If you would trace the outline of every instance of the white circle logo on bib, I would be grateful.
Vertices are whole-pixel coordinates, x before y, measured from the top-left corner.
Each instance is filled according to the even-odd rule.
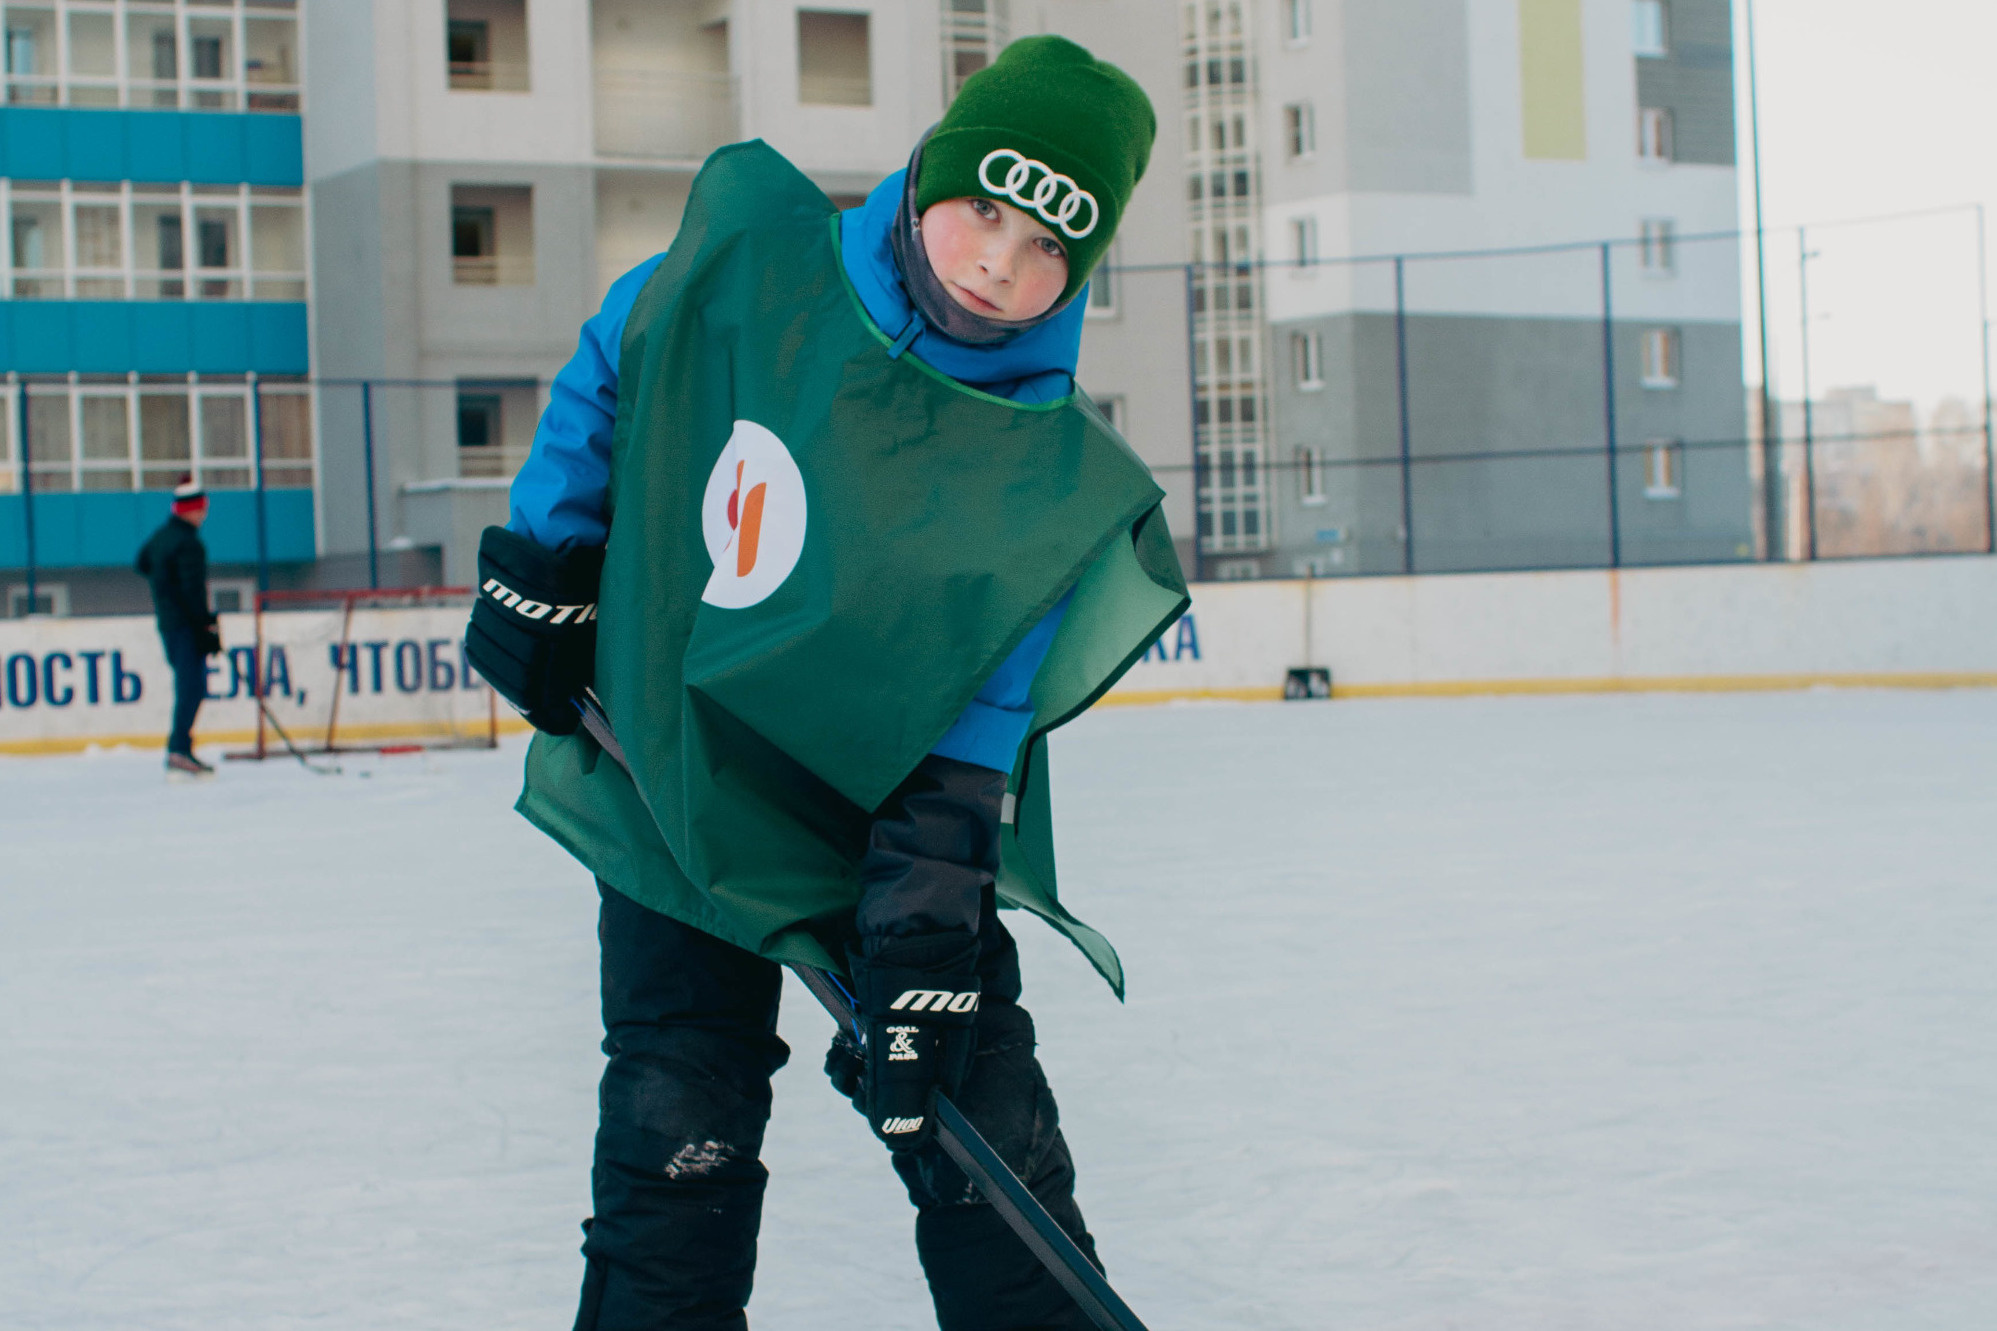
[[[780,587],[795,567],[803,549],[807,522],[807,502],[801,473],[782,441],[769,429],[750,421],[739,419],[708,480],[702,504],[703,535],[714,569],[702,595],[703,602],[724,609],[747,608],[764,600]]]

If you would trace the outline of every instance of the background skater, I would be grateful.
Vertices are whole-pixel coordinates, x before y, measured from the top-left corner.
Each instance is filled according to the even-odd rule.
[[[208,515],[208,500],[201,486],[189,477],[174,489],[170,515],[143,545],[134,564],[137,572],[149,580],[160,636],[175,680],[175,703],[165,762],[169,773],[210,776],[214,769],[193,755],[192,730],[197,711],[206,695],[206,658],[222,651],[217,615],[211,610],[207,581],[207,555],[198,531]]]

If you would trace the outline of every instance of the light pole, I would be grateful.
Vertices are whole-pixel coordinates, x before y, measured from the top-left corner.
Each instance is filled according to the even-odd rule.
[[[1802,371],[1801,379],[1805,481],[1805,513],[1806,557],[1814,562],[1818,553],[1814,467],[1814,437],[1809,354],[1810,316],[1808,293],[1808,263],[1820,253],[1809,249],[1806,228],[1798,227],[1799,258],[1799,292]]]
[[[1753,0],[1745,0],[1751,136],[1752,140],[1757,284],[1757,317],[1761,382],[1759,395],[1764,477],[1764,520],[1769,561],[1785,557],[1787,544],[1782,524],[1780,449],[1776,436],[1769,355],[1766,264],[1758,109],[1758,94]]]
[[[1984,204],[1976,204],[1979,284],[1979,312],[1981,335],[1981,363],[1983,398],[1983,430],[1986,468],[1985,492],[1987,551],[1997,555],[1997,439],[1993,439],[1991,368],[1991,325],[1989,312],[1987,250]]]

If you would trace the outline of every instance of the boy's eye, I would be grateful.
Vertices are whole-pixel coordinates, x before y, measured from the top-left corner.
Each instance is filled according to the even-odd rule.
[[[997,206],[989,200],[979,198],[975,198],[970,201],[978,216],[987,220],[992,220],[998,217]]]
[[[1065,259],[1065,252],[1058,242],[1046,237],[1039,237],[1036,242],[1044,252],[1055,259]]]

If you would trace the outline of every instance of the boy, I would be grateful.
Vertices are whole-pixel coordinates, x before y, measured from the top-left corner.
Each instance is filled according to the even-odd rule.
[[[996,913],[1000,897],[1053,920],[1120,986],[1114,953],[1054,900],[1042,734],[1092,703],[1184,607],[1184,592],[1146,471],[1072,386],[1086,285],[1144,168],[1156,123],[1129,77],[1058,37],[1019,41],[968,83],[909,165],[845,215],[763,144],[722,149],[702,168],[673,248],[618,281],[555,385],[532,455],[513,486],[511,522],[484,535],[471,659],[538,729],[520,809],[598,875],[606,1055],[578,1329],[744,1328],[766,1172],[757,1159],[785,1046],[775,1033],[782,961],[845,970],[857,999],[864,1047],[834,1045],[826,1070],[885,1143],[918,1211],[917,1247],[944,1330],[1086,1327],[1087,1321],[934,1142],[933,1097],[948,1093],[1087,1253],[1094,1253],[1021,996],[1016,948]],[[577,736],[576,694],[593,684],[632,763],[629,776]]]

